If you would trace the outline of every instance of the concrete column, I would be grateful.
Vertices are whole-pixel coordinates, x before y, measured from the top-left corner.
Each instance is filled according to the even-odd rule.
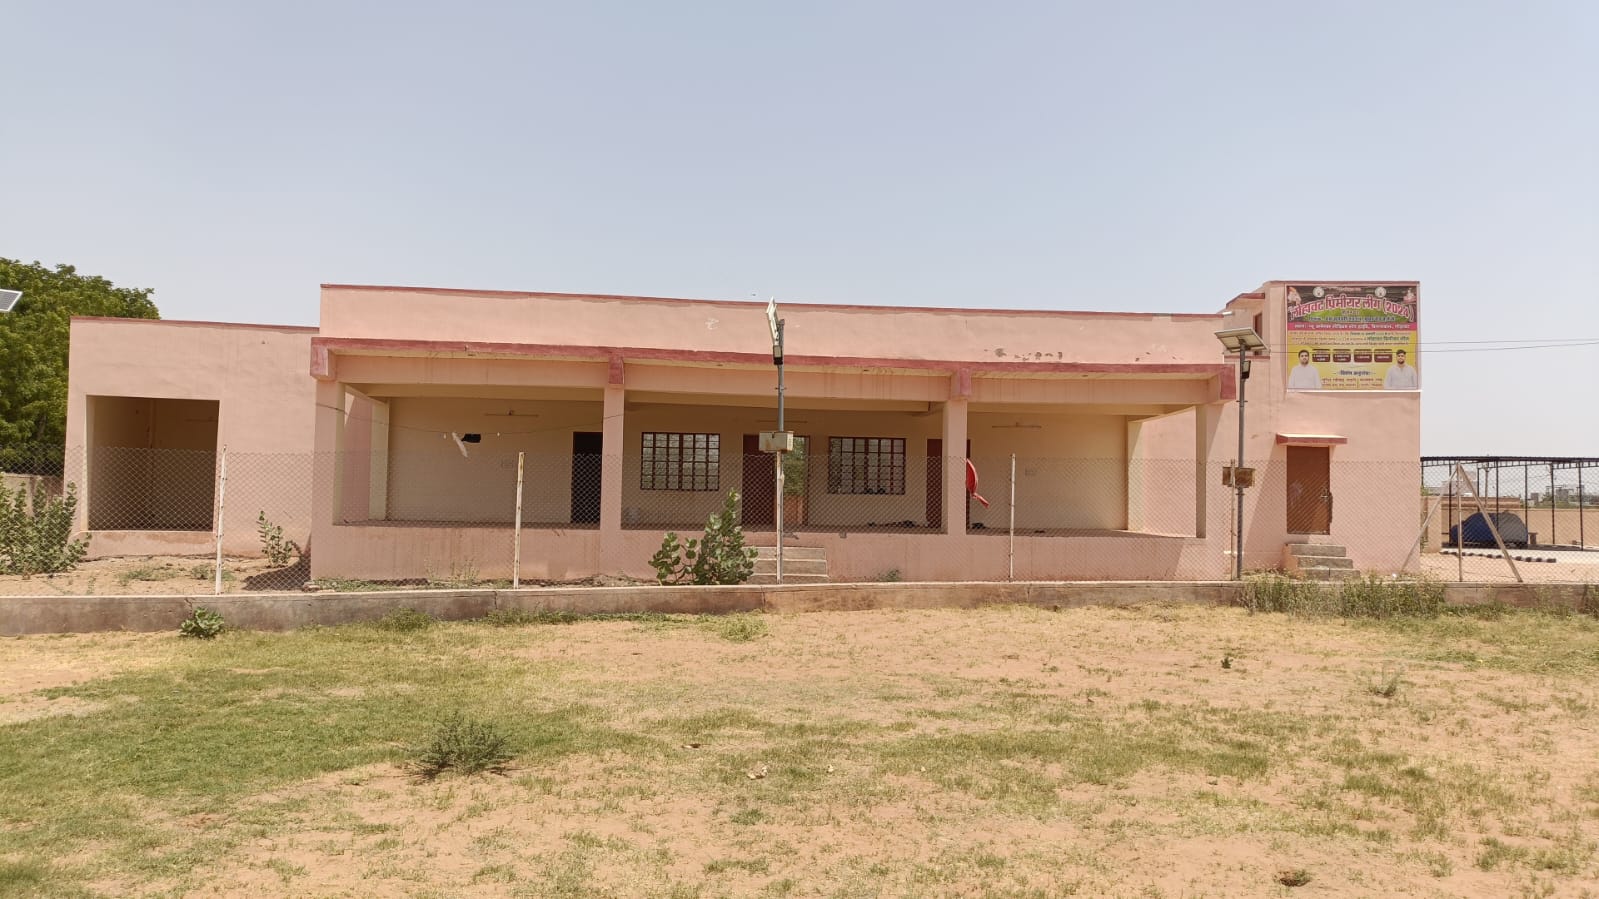
[[[389,466],[390,402],[373,399],[371,403],[370,448],[371,453],[369,479],[368,516],[370,520],[385,520],[387,516],[387,481]]]
[[[1196,485],[1194,533],[1196,537],[1207,537],[1207,520],[1211,510],[1208,506],[1208,495],[1220,481],[1220,467],[1213,467],[1213,462],[1220,461],[1212,458],[1225,404],[1202,404],[1194,406],[1195,436],[1195,481]],[[1232,507],[1228,505],[1227,509],[1230,516]]]
[[[1125,527],[1131,531],[1140,531],[1145,528],[1147,499],[1146,488],[1149,476],[1140,444],[1144,423],[1140,420],[1126,422],[1125,438],[1126,484]]]
[[[622,383],[610,383],[604,390],[602,437],[603,445],[600,521],[601,565],[606,572],[621,572],[629,569],[629,560],[624,558],[625,552],[622,517],[624,465],[626,453],[624,420],[625,388]]]
[[[319,577],[336,569],[328,563],[334,547],[340,490],[342,483],[338,453],[343,444],[344,390],[342,385],[333,381],[317,381],[316,388],[315,430],[315,452],[312,489],[313,513],[311,542],[314,548],[312,555],[312,577]]]
[[[950,396],[945,405],[943,424],[944,482],[943,498],[944,502],[943,516],[946,534],[965,536],[968,497],[966,491],[965,464],[968,435],[968,418],[969,396]]]

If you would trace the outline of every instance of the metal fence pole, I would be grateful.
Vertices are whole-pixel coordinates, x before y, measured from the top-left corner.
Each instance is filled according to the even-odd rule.
[[[221,595],[223,591],[223,547],[225,511],[225,496],[227,480],[227,447],[223,445],[219,462],[215,531],[214,595]]]
[[[1550,474],[1550,484],[1549,499],[1551,514],[1551,526],[1549,543],[1553,545],[1557,543],[1556,536],[1556,507],[1555,496],[1556,492],[1555,481],[1555,467],[1552,461],[1549,466]]]
[[[1009,580],[1014,581],[1014,548],[1015,526],[1016,480],[1016,455],[1012,452],[1010,462],[1010,500],[1009,523]]]
[[[519,588],[520,565],[520,534],[522,518],[524,478],[524,452],[518,452],[517,461],[516,493],[515,506],[513,548],[513,572],[512,585],[513,589]]]

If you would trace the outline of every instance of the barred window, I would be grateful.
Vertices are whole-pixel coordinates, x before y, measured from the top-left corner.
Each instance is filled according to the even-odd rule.
[[[905,461],[906,443],[904,438],[831,437],[829,442],[828,473],[828,492],[835,494],[905,494]]]
[[[642,453],[641,490],[718,491],[720,470],[720,435],[713,433],[644,432],[642,436]]]

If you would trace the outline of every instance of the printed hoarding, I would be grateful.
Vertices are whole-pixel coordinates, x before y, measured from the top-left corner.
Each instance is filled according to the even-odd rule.
[[[1335,284],[1289,284],[1286,293],[1286,318],[1288,361],[1287,388],[1291,390],[1419,390],[1417,343],[1418,286],[1404,283],[1357,285]]]

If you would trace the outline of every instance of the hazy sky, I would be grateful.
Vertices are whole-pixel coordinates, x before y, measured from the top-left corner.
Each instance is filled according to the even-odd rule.
[[[1599,2],[1066,3],[825,2],[303,3],[0,1],[0,256],[71,264],[124,285],[153,287],[164,317],[315,325],[322,281],[873,304],[1207,312],[1267,279],[1420,279],[1425,453],[1599,454]],[[1593,341],[1561,348],[1493,350],[1474,341]]]

